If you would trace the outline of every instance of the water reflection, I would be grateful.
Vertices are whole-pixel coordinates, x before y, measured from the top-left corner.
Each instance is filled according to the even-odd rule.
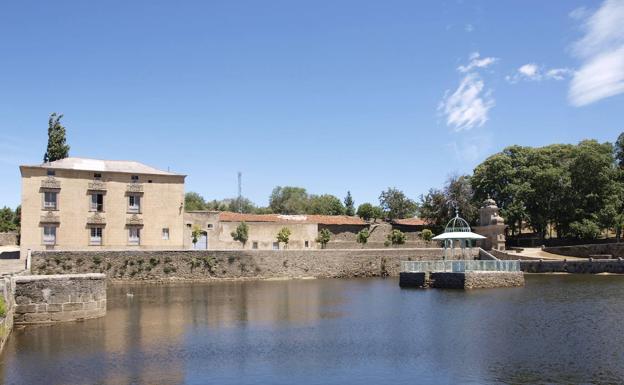
[[[619,364],[624,356],[624,339],[618,331],[624,316],[624,277],[541,276],[529,277],[526,288],[472,291],[400,290],[396,281],[376,279],[261,282],[233,282],[209,284],[149,285],[110,286],[106,318],[79,323],[17,329],[8,343],[2,358],[1,373],[5,383],[98,383],[111,384],[134,383],[302,384],[359,383],[557,383],[620,382],[624,379],[624,368]]]

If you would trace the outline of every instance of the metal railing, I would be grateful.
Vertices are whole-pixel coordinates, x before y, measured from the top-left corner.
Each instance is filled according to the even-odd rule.
[[[401,272],[453,272],[484,271],[494,271],[511,272],[520,271],[520,265],[519,261],[509,260],[449,260],[445,261],[401,261]]]

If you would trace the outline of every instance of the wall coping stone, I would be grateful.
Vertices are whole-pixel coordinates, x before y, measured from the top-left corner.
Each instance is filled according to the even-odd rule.
[[[84,273],[82,274],[66,274],[44,275],[34,275],[16,276],[12,278],[16,283],[21,283],[38,281],[63,280],[89,279],[96,280],[106,280],[106,275],[102,273]]]

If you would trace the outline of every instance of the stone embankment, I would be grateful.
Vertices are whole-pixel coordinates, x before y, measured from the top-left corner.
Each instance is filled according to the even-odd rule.
[[[213,251],[209,250],[195,251],[78,251],[74,252],[52,251],[32,252],[32,274],[104,273],[111,280],[149,280],[182,279],[199,280],[222,279],[256,279],[312,277],[319,278],[337,278],[395,276],[399,275],[401,261],[418,260],[437,260],[442,258],[443,253],[441,248],[424,248],[420,249],[372,249],[350,250],[233,250]],[[478,249],[473,249],[474,257],[478,256]]]
[[[15,305],[15,311],[14,320],[15,324],[26,324],[60,322],[75,321],[101,317],[106,314],[106,282],[104,274],[79,274],[75,275],[19,276],[13,278]]]
[[[624,243],[606,243],[602,244],[590,244],[570,246],[548,247],[543,248],[544,251],[551,253],[565,256],[589,258],[590,257],[600,255],[604,256],[608,255],[612,258],[617,258],[619,257],[624,258]]]
[[[624,259],[608,259],[596,260],[590,258],[586,260],[565,260],[520,261],[520,266],[521,270],[527,273],[561,273],[584,274],[598,274],[603,273],[624,274]]]

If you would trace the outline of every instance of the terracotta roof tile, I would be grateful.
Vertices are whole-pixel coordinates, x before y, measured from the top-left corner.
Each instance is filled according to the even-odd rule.
[[[407,226],[422,226],[426,225],[426,222],[420,218],[407,218],[405,219],[396,219],[392,221],[393,224]]]

